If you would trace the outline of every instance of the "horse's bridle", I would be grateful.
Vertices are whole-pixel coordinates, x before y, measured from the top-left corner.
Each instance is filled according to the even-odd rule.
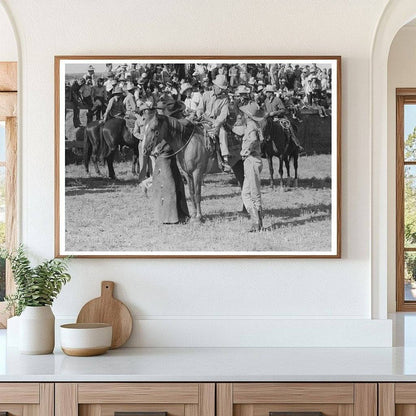
[[[167,159],[175,156],[185,149],[187,147],[191,140],[195,131],[196,126],[193,123],[193,128],[191,133],[188,139],[185,144],[172,154],[163,155],[159,155],[159,157]],[[183,138],[183,131],[181,134],[181,138]]]

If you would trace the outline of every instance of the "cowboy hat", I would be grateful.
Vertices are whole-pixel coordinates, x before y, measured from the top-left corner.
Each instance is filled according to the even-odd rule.
[[[235,91],[235,94],[249,94],[251,92],[250,88],[249,88],[244,85],[239,85]]]
[[[256,121],[261,121],[264,117],[265,113],[264,112],[255,102],[252,102],[244,106],[240,107],[240,110],[247,115],[252,119]]]
[[[191,84],[186,82],[184,83],[183,83],[181,87],[180,92],[181,95],[185,93],[188,89],[192,89],[193,88]]]
[[[121,86],[116,86],[114,89],[113,95],[119,95],[123,94],[123,91]]]
[[[221,75],[221,74],[216,76],[215,80],[213,80],[213,84],[220,88],[220,89],[225,90],[228,88],[228,84],[225,75]]]
[[[270,84],[269,84],[264,88],[263,92],[272,92],[272,93],[276,92],[276,90],[274,86]]]

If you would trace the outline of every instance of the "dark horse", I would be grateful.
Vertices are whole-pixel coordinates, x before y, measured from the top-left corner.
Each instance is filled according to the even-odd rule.
[[[295,185],[296,187],[298,184],[298,175],[297,177],[299,149],[298,148],[290,136],[290,132],[286,123],[290,123],[288,120],[274,121],[270,118],[265,121],[262,129],[265,139],[263,145],[263,149],[268,162],[270,175],[270,186],[274,189],[274,181],[273,156],[276,156],[279,160],[280,187],[283,188],[283,163],[285,164],[288,181],[291,182],[290,171],[290,160],[293,160]]]
[[[193,209],[191,221],[198,222],[202,221],[201,204],[201,188],[204,174],[209,170],[213,162],[213,158],[205,143],[205,136],[202,127],[195,125],[190,122],[159,114],[153,110],[148,116],[145,122],[144,130],[143,149],[144,155],[149,155],[152,151],[160,142],[164,141],[169,144],[174,153],[168,157],[176,157],[181,168],[186,175],[191,199],[193,205]],[[142,170],[147,167],[143,165]]]
[[[87,173],[89,174],[89,162],[92,160],[97,175],[101,175],[98,165],[99,158],[107,162],[108,170],[108,174],[111,179],[115,179],[115,174],[113,164],[116,149],[123,146],[128,146],[133,150],[132,173],[137,174],[139,157],[138,139],[134,137],[126,125],[125,120],[115,118],[109,120],[103,124],[98,121],[90,122],[85,129],[84,140],[84,165]]]

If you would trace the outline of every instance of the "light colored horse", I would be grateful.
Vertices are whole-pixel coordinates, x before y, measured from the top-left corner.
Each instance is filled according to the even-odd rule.
[[[178,119],[159,114],[155,111],[150,111],[145,121],[144,129],[143,150],[144,155],[148,156],[158,144],[164,142],[168,143],[172,150],[171,154],[162,154],[157,157],[176,157],[180,167],[185,174],[188,184],[189,192],[193,207],[191,221],[196,222],[201,222],[202,218],[201,205],[201,190],[204,174],[210,170],[213,160],[211,153],[206,146],[203,128],[186,120],[178,120]]]

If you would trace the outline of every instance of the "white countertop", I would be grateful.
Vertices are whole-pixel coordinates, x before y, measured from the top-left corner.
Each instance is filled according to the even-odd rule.
[[[123,381],[127,382],[160,381],[201,381],[211,382],[234,381],[395,381],[416,381],[416,347],[381,348],[124,348],[110,351],[103,356],[81,358],[67,356],[57,349],[55,354],[32,356],[19,354],[16,349],[6,348],[5,339],[5,331],[0,331],[0,381],[72,382]]]

